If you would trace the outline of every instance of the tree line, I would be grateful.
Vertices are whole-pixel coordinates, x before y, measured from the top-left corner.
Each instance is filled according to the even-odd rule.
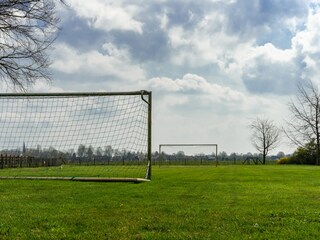
[[[297,88],[298,90],[294,98],[288,103],[290,115],[286,120],[284,127],[280,128],[275,125],[273,121],[267,118],[258,118],[251,123],[250,127],[252,131],[251,140],[255,148],[262,154],[263,160],[263,164],[265,164],[265,159],[269,152],[279,145],[281,135],[285,136],[298,148],[292,155],[281,160],[280,163],[286,163],[307,164],[320,165],[320,97],[319,88],[311,81],[307,80],[299,83]]]
[[[262,159],[263,155],[260,153],[250,153],[252,152],[244,153],[239,153],[233,152],[229,154],[225,151],[219,152],[217,157],[215,153],[209,154],[202,153],[194,154],[186,154],[182,151],[178,151],[173,153],[166,153],[164,150],[160,153],[157,151],[153,153],[152,157],[155,163],[158,161],[171,163],[178,162],[202,162],[200,161],[206,162],[210,162],[215,163],[216,159],[220,162],[239,163],[243,163],[249,159]],[[275,155],[270,156],[266,156],[266,160],[274,161],[283,158],[287,157],[284,152],[280,151]]]
[[[138,151],[134,151],[126,149],[122,149],[114,148],[110,145],[103,147],[105,148],[99,147],[95,148],[91,145],[90,144],[87,148],[84,144],[80,144],[78,148],[76,153],[72,153],[72,158],[75,162],[77,160],[82,161],[80,160],[84,159],[90,162],[95,161],[106,161],[111,162],[109,161],[120,162],[130,161],[133,162],[141,162],[146,160],[147,158],[146,152]]]
[[[110,164],[115,163],[140,163],[146,161],[147,157],[146,153],[139,151],[134,151],[126,149],[120,149],[114,148],[110,145],[103,147],[98,147],[94,148],[92,145],[86,146],[84,144],[80,144],[76,150],[72,149],[65,151],[60,150],[53,147],[43,148],[39,145],[35,148],[27,148],[24,144],[22,149],[4,149],[0,151],[0,154],[11,156],[29,156],[42,161],[45,161],[49,159],[58,159],[60,164],[77,163],[81,164],[84,163],[95,164],[102,163],[106,163]]]

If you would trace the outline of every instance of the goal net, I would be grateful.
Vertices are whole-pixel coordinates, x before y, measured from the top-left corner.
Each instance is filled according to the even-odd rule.
[[[218,144],[159,144],[159,152],[158,161],[159,165],[217,165],[218,163],[217,153],[218,153]]]
[[[99,181],[143,181],[151,178],[151,92],[145,91],[136,91],[138,92],[85,93],[15,94],[0,94],[0,178],[55,179]]]

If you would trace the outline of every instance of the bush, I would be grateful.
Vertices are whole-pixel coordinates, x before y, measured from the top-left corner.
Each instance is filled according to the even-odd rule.
[[[304,164],[315,165],[316,163],[316,145],[313,141],[303,146],[305,147],[300,147],[294,152],[292,156],[279,159],[277,163],[280,164]]]
[[[292,160],[291,157],[284,157],[280,158],[278,161],[277,159],[277,164],[292,164]]]

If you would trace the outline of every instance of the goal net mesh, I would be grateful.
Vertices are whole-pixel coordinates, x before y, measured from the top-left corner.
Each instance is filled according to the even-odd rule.
[[[150,147],[148,135],[150,126],[148,119],[150,109],[151,93],[142,91],[140,92],[132,92],[127,95],[123,93],[59,94],[15,94],[0,95],[0,177],[68,177],[73,178],[77,177],[100,178],[148,178],[149,164],[148,147]]]

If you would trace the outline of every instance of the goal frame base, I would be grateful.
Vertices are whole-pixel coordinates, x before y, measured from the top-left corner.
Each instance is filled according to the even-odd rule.
[[[11,180],[15,179],[22,180],[57,180],[72,181],[91,182],[128,182],[137,183],[148,182],[152,181],[150,179],[138,178],[113,178],[93,177],[29,177],[15,176],[17,177],[12,176],[4,177],[5,176],[0,176],[0,180]]]

